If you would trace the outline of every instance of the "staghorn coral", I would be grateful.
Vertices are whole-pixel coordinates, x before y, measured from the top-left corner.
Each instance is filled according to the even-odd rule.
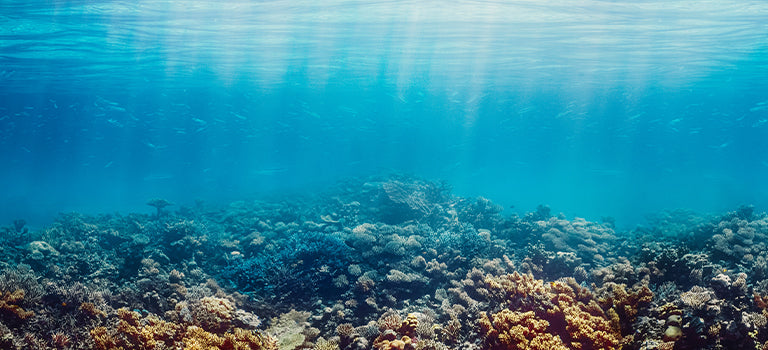
[[[319,338],[315,343],[312,349],[315,350],[339,350],[339,343],[335,341],[326,340],[323,338]]]

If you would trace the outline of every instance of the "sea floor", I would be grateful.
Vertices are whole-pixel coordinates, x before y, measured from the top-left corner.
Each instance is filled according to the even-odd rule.
[[[154,214],[61,214],[49,227],[30,231],[22,220],[0,229],[0,349],[314,349],[318,350],[485,349],[768,349],[768,216],[745,206],[712,217],[681,210],[658,213],[644,226],[617,233],[610,217],[597,222],[554,215],[546,205],[524,215],[503,215],[501,207],[487,199],[454,197],[447,184],[403,176],[348,179],[325,192],[275,200],[243,201],[217,207],[200,201],[191,207],[177,206],[161,198],[148,201]]]

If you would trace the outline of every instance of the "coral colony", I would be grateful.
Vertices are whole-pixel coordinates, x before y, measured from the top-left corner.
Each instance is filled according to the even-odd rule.
[[[703,217],[684,211],[665,212],[649,218],[649,225],[617,233],[610,218],[601,223],[552,215],[545,205],[526,215],[502,215],[502,207],[483,198],[463,198],[452,195],[446,184],[399,176],[350,180],[323,194],[276,201],[235,202],[220,208],[200,202],[194,207],[179,207],[159,198],[147,203],[156,209],[153,214],[101,215],[61,214],[51,226],[30,231],[23,220],[1,229],[0,264],[0,349],[196,349],[433,350],[456,349],[768,349],[768,216],[746,207],[719,216]]]

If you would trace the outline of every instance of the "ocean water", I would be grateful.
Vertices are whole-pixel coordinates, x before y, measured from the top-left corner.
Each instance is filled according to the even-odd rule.
[[[23,218],[34,228],[49,224],[57,212],[153,212],[145,203],[155,197],[186,205],[198,200],[217,202],[317,191],[347,178],[399,173],[448,182],[459,196],[483,196],[503,205],[507,212],[529,212],[542,203],[569,217],[615,217],[618,226],[630,227],[644,222],[645,214],[675,207],[715,213],[749,203],[762,210],[768,208],[768,7],[764,1],[303,1],[4,1],[0,7],[0,224]]]
[[[768,1],[602,1],[590,0],[430,1],[327,1],[1,0],[0,15],[0,349],[62,349],[449,350],[578,349],[635,350],[768,349]]]

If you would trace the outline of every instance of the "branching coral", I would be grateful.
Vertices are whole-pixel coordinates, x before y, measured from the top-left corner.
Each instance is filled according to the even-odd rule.
[[[511,349],[538,349],[567,350],[568,348],[562,341],[559,336],[548,333],[549,322],[536,317],[536,315],[533,311],[523,312],[518,312],[505,309],[489,318],[486,313],[482,313],[479,322],[481,333],[486,337],[486,342],[490,349],[496,349],[500,350]]]
[[[196,323],[200,324],[205,329],[211,331],[223,331],[229,328],[231,322],[235,316],[235,307],[230,300],[216,297],[204,297],[197,303],[192,312]]]
[[[339,350],[339,343],[334,341],[325,340],[324,338],[319,338],[315,343],[313,350]]]
[[[649,288],[644,285],[638,286],[627,292],[627,286],[623,284],[618,284],[610,282],[606,284],[597,291],[599,303],[611,320],[612,324],[619,327],[625,334],[630,333],[632,324],[635,320],[640,309],[647,306],[653,299],[653,294]]]
[[[411,313],[404,319],[396,313],[392,312],[387,312],[380,317],[377,323],[378,327],[381,332],[378,337],[374,340],[373,347],[376,350],[400,350],[415,349],[417,344],[416,337],[420,336],[418,330],[420,325],[419,318],[416,313]]]
[[[580,286],[572,279],[563,279],[546,284],[530,275],[513,274],[501,276],[487,276],[484,280],[492,298],[499,302],[503,309],[489,317],[482,313],[479,324],[486,338],[486,343],[494,349],[540,349],[561,346],[565,348],[617,349],[622,338],[619,327],[612,323],[589,290]]]
[[[90,333],[97,349],[107,350],[128,349],[173,348],[182,348],[186,350],[223,349],[244,350],[248,349],[265,350],[277,350],[277,343],[273,338],[262,333],[236,328],[231,332],[222,334],[212,333],[196,325],[187,325],[165,321],[154,315],[142,317],[139,313],[122,308],[118,310],[119,320],[117,326],[113,329],[102,326],[92,329]]]
[[[7,291],[1,294],[0,295],[0,313],[14,316],[19,319],[23,320],[33,316],[35,312],[25,310],[18,304],[24,300],[25,295],[25,291],[21,289],[18,289],[13,292],[9,292]]]

